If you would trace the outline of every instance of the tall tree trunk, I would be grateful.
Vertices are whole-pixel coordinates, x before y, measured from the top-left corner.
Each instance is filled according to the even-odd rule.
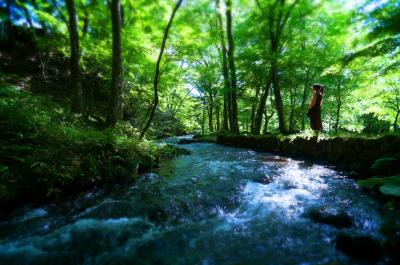
[[[205,119],[206,113],[205,115],[206,111],[206,103],[205,96],[203,96],[202,99],[202,117],[201,130],[201,134],[204,135],[205,129]]]
[[[335,127],[335,132],[337,135],[338,131],[340,118],[341,104],[340,100],[337,104],[336,115],[336,119],[334,129]]]
[[[212,92],[210,90],[209,95],[209,104],[208,108],[209,112],[208,110],[209,118],[208,120],[209,124],[209,131],[212,132],[214,131],[213,116],[213,109],[214,101]]]
[[[337,105],[336,112],[336,121],[334,127],[336,135],[338,132],[340,116],[341,106],[342,105],[341,98],[341,90],[342,82],[341,78],[339,78],[338,87],[337,85],[336,94],[336,101]]]
[[[156,68],[153,85],[154,91],[154,100],[152,108],[151,108],[149,117],[147,122],[140,135],[140,138],[144,138],[143,137],[150,126],[151,123],[154,116],[155,111],[157,107],[159,98],[158,97],[158,88],[161,74],[160,70],[160,66],[163,54],[165,49],[166,43],[171,26],[176,13],[181,5],[183,1],[184,0],[178,0],[174,8],[166,28],[165,29],[162,43],[159,55],[156,66]]]
[[[113,47],[112,70],[111,93],[109,101],[109,109],[107,117],[106,124],[110,127],[115,127],[117,120],[121,118],[122,114],[122,59],[121,36],[121,21],[120,4],[120,0],[112,0],[111,7],[112,29],[112,38],[113,42],[112,47]]]
[[[216,106],[216,131],[219,132],[221,128],[220,121],[220,102],[218,98]]]
[[[294,92],[293,89],[290,92],[290,104],[291,102],[290,108],[289,125],[289,131],[293,131],[295,126],[296,121],[295,116],[296,98],[295,90]]]
[[[301,111],[302,115],[301,119],[301,128],[304,132],[305,129],[306,111],[307,90],[308,89],[309,77],[310,69],[307,69],[306,71],[306,75],[303,90],[302,100],[301,105]]]
[[[279,131],[284,135],[287,131],[284,108],[280,88],[278,73],[278,63],[276,57],[276,53],[275,53],[272,60],[271,67],[271,73],[273,88],[275,99],[275,106],[277,111],[278,117],[279,127]]]
[[[82,87],[80,73],[80,52],[79,41],[78,26],[77,15],[74,0],[66,0],[67,10],[68,10],[69,22],[68,22],[70,37],[70,43],[71,49],[69,65],[70,65],[70,84],[69,82],[70,91],[72,94],[72,101],[71,107],[73,111],[81,111],[82,103]]]
[[[397,132],[398,130],[398,124],[397,126],[399,116],[400,114],[400,109],[397,109],[396,115],[394,120],[393,125],[394,132]]]
[[[8,34],[8,41],[12,44],[16,43],[15,42],[15,38],[14,34],[13,25],[11,17],[11,0],[6,0],[6,15],[7,17],[5,23],[7,28]]]
[[[89,11],[90,9],[94,9],[95,8],[97,4],[97,0],[90,0],[90,4],[89,2],[84,8],[83,13],[84,11],[83,26],[83,30],[82,28],[83,35],[86,35],[88,33],[89,29],[89,15],[90,17]]]
[[[284,0],[275,0],[273,4],[269,5],[265,12],[268,18],[268,26],[272,56],[271,61],[271,76],[273,88],[275,99],[275,104],[278,115],[279,129],[282,134],[287,132],[285,117],[285,113],[280,87],[280,83],[278,73],[279,71],[278,58],[281,54],[282,50],[281,41],[283,31],[286,24],[294,7],[298,4],[300,0],[295,0],[289,4]],[[259,0],[255,0],[257,4],[260,9],[264,9],[263,8]]]
[[[231,98],[230,93],[229,70],[227,60],[227,50],[225,40],[225,36],[223,28],[223,23],[222,16],[217,9],[217,15],[219,31],[221,45],[222,61],[222,70],[224,81],[223,96],[224,94],[223,115],[223,131],[229,131],[229,124],[232,124],[231,118],[232,116],[228,114],[231,112]],[[220,7],[220,0],[216,0],[216,6],[218,10]]]
[[[250,122],[250,130],[251,134],[255,134],[255,123],[257,107],[257,103],[259,100],[260,87],[258,84],[256,88],[256,93],[252,103],[251,111]]]
[[[229,131],[229,113],[228,100],[228,95],[224,95],[223,110],[223,131]]]
[[[228,60],[230,76],[231,100],[231,113],[230,111],[231,119],[231,131],[235,133],[239,134],[238,114],[237,97],[237,86],[236,69],[234,57],[234,40],[232,30],[232,4],[231,0],[226,0],[226,10],[227,26],[226,24],[227,29],[228,49]]]
[[[395,104],[396,108],[396,115],[393,124],[393,131],[396,132],[399,130],[398,121],[400,113],[400,92],[397,87],[395,94],[395,100],[396,100]]]
[[[83,30],[82,28],[83,35],[86,35],[88,31],[89,25],[89,14],[88,7],[85,7],[84,11],[83,26]]]
[[[268,98],[269,94],[270,87],[271,83],[270,79],[268,79],[268,83],[265,86],[262,96],[261,96],[259,105],[256,116],[255,123],[254,134],[259,135],[261,130],[263,115],[265,111],[267,98]]]
[[[268,130],[268,125],[270,120],[273,116],[275,112],[274,112],[272,108],[272,111],[270,115],[267,115],[267,111],[265,109],[265,118],[264,125],[263,134],[267,134]],[[272,102],[271,103],[272,105]]]

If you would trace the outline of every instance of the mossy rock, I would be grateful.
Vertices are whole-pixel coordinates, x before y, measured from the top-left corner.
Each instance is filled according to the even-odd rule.
[[[396,174],[400,172],[400,167],[399,169],[400,162],[397,158],[391,157],[387,157],[385,158],[378,159],[372,164],[371,168],[373,172],[377,175],[382,176],[388,176]]]

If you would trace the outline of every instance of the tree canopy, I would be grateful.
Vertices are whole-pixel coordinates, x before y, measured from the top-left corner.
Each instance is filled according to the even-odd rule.
[[[57,54],[69,60],[69,73],[68,86],[61,88],[67,91],[72,108],[83,113],[86,118],[100,114],[113,127],[118,120],[128,121],[139,133],[149,121],[150,129],[159,126],[168,131],[171,126],[183,127],[185,131],[200,132],[230,131],[256,134],[272,132],[284,133],[302,131],[308,128],[306,113],[313,83],[323,84],[326,90],[322,115],[325,130],[332,133],[345,132],[379,133],[399,130],[400,94],[399,76],[400,8],[397,0],[377,1],[371,0],[349,1],[275,0],[206,0],[188,1],[138,0],[107,1],[95,0],[24,0],[8,0],[1,4],[2,14],[2,39],[17,45],[21,40],[21,30],[31,34],[43,79],[46,84],[52,62],[49,58]],[[154,102],[154,91],[158,95]]]

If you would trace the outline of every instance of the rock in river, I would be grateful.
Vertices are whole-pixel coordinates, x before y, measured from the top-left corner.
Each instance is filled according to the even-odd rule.
[[[353,220],[347,213],[343,212],[334,213],[330,213],[320,209],[311,209],[308,213],[309,217],[315,222],[317,223],[321,223],[331,225],[337,228],[344,228],[351,227],[353,224]]]
[[[353,258],[363,260],[374,262],[378,261],[382,258],[382,254],[380,246],[379,241],[368,236],[354,236],[347,234],[343,233],[338,235],[336,239],[336,248],[341,251],[345,254]]]

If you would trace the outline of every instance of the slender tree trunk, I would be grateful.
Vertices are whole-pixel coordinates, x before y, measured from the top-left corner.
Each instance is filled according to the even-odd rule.
[[[278,116],[279,128],[280,132],[284,134],[287,132],[285,117],[285,112],[280,87],[280,83],[278,73],[279,72],[278,57],[281,55],[282,47],[280,44],[283,30],[286,24],[295,5],[299,4],[299,0],[294,0],[290,5],[284,0],[275,0],[273,5],[269,5],[268,11],[266,11],[268,15],[269,33],[272,57],[271,60],[271,76],[273,88],[275,99],[275,103]],[[260,1],[256,0],[257,5],[261,8]]]
[[[294,129],[296,120],[295,119],[295,112],[296,100],[296,96],[295,91],[291,91],[290,98],[291,105],[290,108],[289,126],[289,131],[293,131]]]
[[[229,70],[227,60],[227,50],[225,40],[225,36],[223,28],[223,23],[222,16],[217,9],[217,15],[219,31],[221,45],[222,61],[222,70],[224,81],[223,96],[224,94],[223,115],[223,131],[229,131],[229,125],[232,124],[230,112],[231,112],[231,98],[230,93]],[[220,8],[220,0],[216,0],[216,4],[217,8]]]
[[[122,59],[121,36],[121,28],[120,5],[120,0],[112,0],[111,6],[112,28],[113,49],[112,70],[111,93],[109,101],[109,111],[107,117],[106,124],[110,127],[115,127],[117,121],[121,118],[122,114]]]
[[[89,13],[88,8],[87,6],[84,10],[83,28],[82,31],[84,36],[85,35],[86,35],[88,31],[89,23]]]
[[[155,75],[153,84],[154,90],[154,100],[152,108],[151,108],[149,117],[147,122],[140,135],[140,138],[143,138],[152,121],[155,111],[157,107],[159,98],[158,97],[158,87],[160,79],[161,74],[160,71],[160,66],[163,54],[165,49],[166,43],[171,26],[176,13],[181,5],[183,1],[184,0],[178,0],[174,8],[166,28],[165,29],[162,43],[158,59],[157,61]]]
[[[336,100],[337,104],[336,115],[336,120],[334,128],[336,134],[338,133],[339,123],[340,118],[341,104],[342,106],[341,97],[341,91],[342,81],[340,77],[336,92]]]
[[[265,111],[267,98],[268,98],[269,94],[270,87],[271,83],[270,78],[265,86],[262,96],[261,96],[259,105],[256,116],[255,123],[254,134],[259,135],[261,130],[263,115]]]
[[[259,102],[259,99],[260,87],[258,84],[256,88],[256,93],[252,103],[251,113],[250,122],[250,130],[251,134],[255,134],[255,124],[256,116],[257,106],[257,102]]]
[[[206,107],[205,96],[203,96],[202,99],[202,106],[203,104],[202,108],[203,112],[202,110],[202,117],[201,130],[201,134],[204,135],[205,129],[205,125]]]
[[[216,131],[219,132],[221,128],[220,121],[220,102],[221,101],[217,100],[216,109]]]
[[[400,113],[400,92],[397,87],[397,89],[395,88],[396,89],[395,93],[396,99],[395,97],[396,103],[395,101],[396,111],[396,115],[393,124],[393,131],[396,132],[400,129],[399,128],[398,125],[397,125]]]
[[[15,38],[14,34],[13,25],[11,17],[11,0],[6,0],[6,17],[7,15],[6,21],[5,23],[7,28],[8,34],[8,41],[12,44],[16,43],[15,42]]]
[[[307,92],[309,80],[309,75],[310,71],[308,68],[306,71],[306,75],[303,90],[303,92],[301,106],[301,111],[302,115],[301,119],[301,128],[304,132],[305,128],[306,112],[306,108]]]
[[[395,132],[399,131],[398,130],[398,126],[397,124],[400,113],[400,109],[398,107],[396,114],[393,124],[394,133]]]
[[[86,35],[88,33],[89,29],[89,15],[90,17],[89,11],[90,9],[94,9],[95,8],[97,4],[97,0],[90,0],[90,3],[84,7],[83,13],[84,11],[83,26],[83,30],[82,28],[83,35]],[[122,17],[122,14],[121,15]]]
[[[335,132],[337,135],[338,131],[340,118],[341,104],[340,100],[337,104],[336,115],[336,119],[334,129],[335,127]]]
[[[213,116],[213,106],[214,102],[212,93],[210,90],[209,95],[209,101],[208,108],[209,112],[208,110],[209,118],[208,120],[209,124],[209,131],[212,132],[214,131]]]
[[[228,59],[230,76],[231,100],[231,113],[230,111],[231,119],[231,131],[235,133],[239,134],[238,114],[237,97],[237,86],[236,69],[234,57],[234,41],[232,29],[232,4],[231,0],[226,0],[226,8],[227,28],[228,50]]]
[[[263,134],[267,134],[268,130],[268,125],[270,120],[273,116],[275,112],[274,112],[272,108],[272,111],[270,115],[267,115],[267,111],[265,111],[265,118],[264,125]]]
[[[278,116],[279,128],[280,132],[284,135],[287,131],[284,108],[280,88],[278,73],[278,63],[276,58],[276,52],[274,56],[273,54],[273,57],[271,65],[271,72],[273,88],[275,99],[275,104]]]
[[[70,90],[72,94],[72,102],[71,106],[73,111],[81,111],[82,105],[82,87],[80,73],[80,52],[79,41],[78,26],[77,15],[74,0],[66,0],[67,9],[68,9],[69,22],[68,22],[70,37],[70,43],[71,49],[69,65],[70,65],[70,80],[69,84]]]

